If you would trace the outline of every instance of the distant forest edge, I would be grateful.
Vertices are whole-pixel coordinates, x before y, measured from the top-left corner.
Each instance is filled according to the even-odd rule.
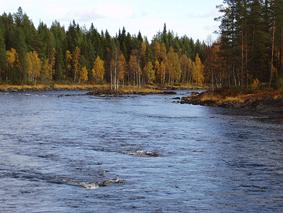
[[[158,33],[153,39],[151,43],[139,32],[137,36],[126,32],[125,28],[119,31],[117,35],[113,37],[107,31],[99,33],[92,24],[88,30],[73,21],[66,30],[55,20],[49,29],[46,24],[40,23],[37,29],[27,15],[19,8],[16,14],[3,14],[0,18],[0,78],[2,82],[21,84],[44,82],[42,83],[61,82],[77,83],[92,82],[99,84],[110,83],[116,87],[120,85],[130,85],[141,86],[147,84],[173,84],[183,82],[196,82],[198,85],[203,83],[203,73],[204,67],[201,61],[205,59],[205,51],[207,46],[199,41],[194,42],[191,38],[175,36],[173,32],[167,30],[165,24],[163,32]]]
[[[140,32],[136,35],[132,35],[123,28],[113,37],[106,31],[98,32],[93,23],[88,30],[73,21],[66,30],[57,20],[49,27],[41,22],[37,29],[27,15],[19,8],[15,14],[3,14],[0,18],[0,82],[11,84],[31,84],[42,83],[51,84],[55,82],[67,82],[72,84],[85,83],[103,84],[108,83],[117,90],[121,85],[132,85],[140,87],[147,84],[162,85],[172,85],[185,84],[199,86],[207,85],[213,87],[224,87],[257,88],[263,85],[278,87],[283,87],[283,0],[244,0],[240,1],[226,0],[218,7],[223,16],[216,19],[220,22],[220,31],[218,40],[210,44],[195,40],[186,36],[180,37],[167,29],[165,24],[163,31],[156,34],[150,42]]]

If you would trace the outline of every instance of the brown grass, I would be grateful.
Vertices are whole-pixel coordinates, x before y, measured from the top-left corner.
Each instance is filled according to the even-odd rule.
[[[11,91],[35,91],[56,90],[110,90],[110,85],[108,84],[69,84],[58,83],[54,84],[44,84],[24,85],[3,84],[0,84],[0,91],[8,92]],[[126,86],[122,87],[122,85],[119,89],[119,92],[127,94],[134,93],[162,93],[162,90],[157,88],[154,86],[137,87],[135,86]]]
[[[245,103],[249,101],[260,101],[264,100],[268,98],[274,100],[283,99],[283,92],[279,91],[266,91],[242,92],[238,93],[233,91],[226,91],[220,92],[222,91],[219,91],[215,92],[205,92],[198,96],[199,100],[204,103],[209,102],[214,103],[218,105],[227,104],[232,104],[236,103],[241,104]]]
[[[152,87],[144,87],[128,86],[124,86],[126,87],[121,87],[119,90],[120,92],[125,94],[140,93],[149,93],[147,94],[154,93],[160,93],[164,92],[160,89],[159,89]]]
[[[29,85],[20,85],[4,84],[0,84],[0,91],[19,91],[36,90],[47,90],[51,88],[50,85],[43,84]]]
[[[110,88],[110,86],[105,84],[100,85],[94,84],[54,84],[52,88],[52,89],[57,90],[87,90],[102,89],[106,89]]]

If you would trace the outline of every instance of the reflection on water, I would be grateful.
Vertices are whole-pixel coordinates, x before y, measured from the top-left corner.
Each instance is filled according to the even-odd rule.
[[[0,212],[171,212],[283,212],[283,152],[282,125],[277,123],[262,122],[255,117],[231,113],[227,110],[205,107],[178,104],[172,103],[173,96],[162,96],[158,95],[105,98],[82,96],[57,98],[62,92],[42,92],[38,93],[0,93]],[[104,183],[106,187],[97,187]]]

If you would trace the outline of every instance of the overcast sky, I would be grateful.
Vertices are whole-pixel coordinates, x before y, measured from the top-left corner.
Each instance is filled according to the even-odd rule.
[[[55,19],[67,27],[74,18],[81,26],[85,25],[88,29],[92,21],[98,30],[103,30],[108,29],[111,35],[115,35],[119,29],[125,26],[126,30],[133,34],[137,34],[139,30],[150,39],[155,33],[163,29],[163,24],[167,23],[167,28],[172,30],[180,36],[184,35],[206,41],[209,36],[216,39],[216,35],[213,32],[218,29],[218,23],[213,20],[219,15],[215,5],[221,4],[223,0],[43,0],[0,0],[0,12],[16,12],[20,5],[23,9],[33,21],[36,26],[41,21],[50,25]]]

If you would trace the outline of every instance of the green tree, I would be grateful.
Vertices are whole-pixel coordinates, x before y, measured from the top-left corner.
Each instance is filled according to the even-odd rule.
[[[80,52],[80,48],[78,47],[76,47],[72,54],[72,64],[73,76],[73,80],[74,82],[78,82],[79,80],[81,67],[80,62],[81,53]]]
[[[6,57],[6,49],[4,37],[4,34],[1,29],[1,25],[0,28],[0,81],[6,81],[7,79],[7,74]]]

